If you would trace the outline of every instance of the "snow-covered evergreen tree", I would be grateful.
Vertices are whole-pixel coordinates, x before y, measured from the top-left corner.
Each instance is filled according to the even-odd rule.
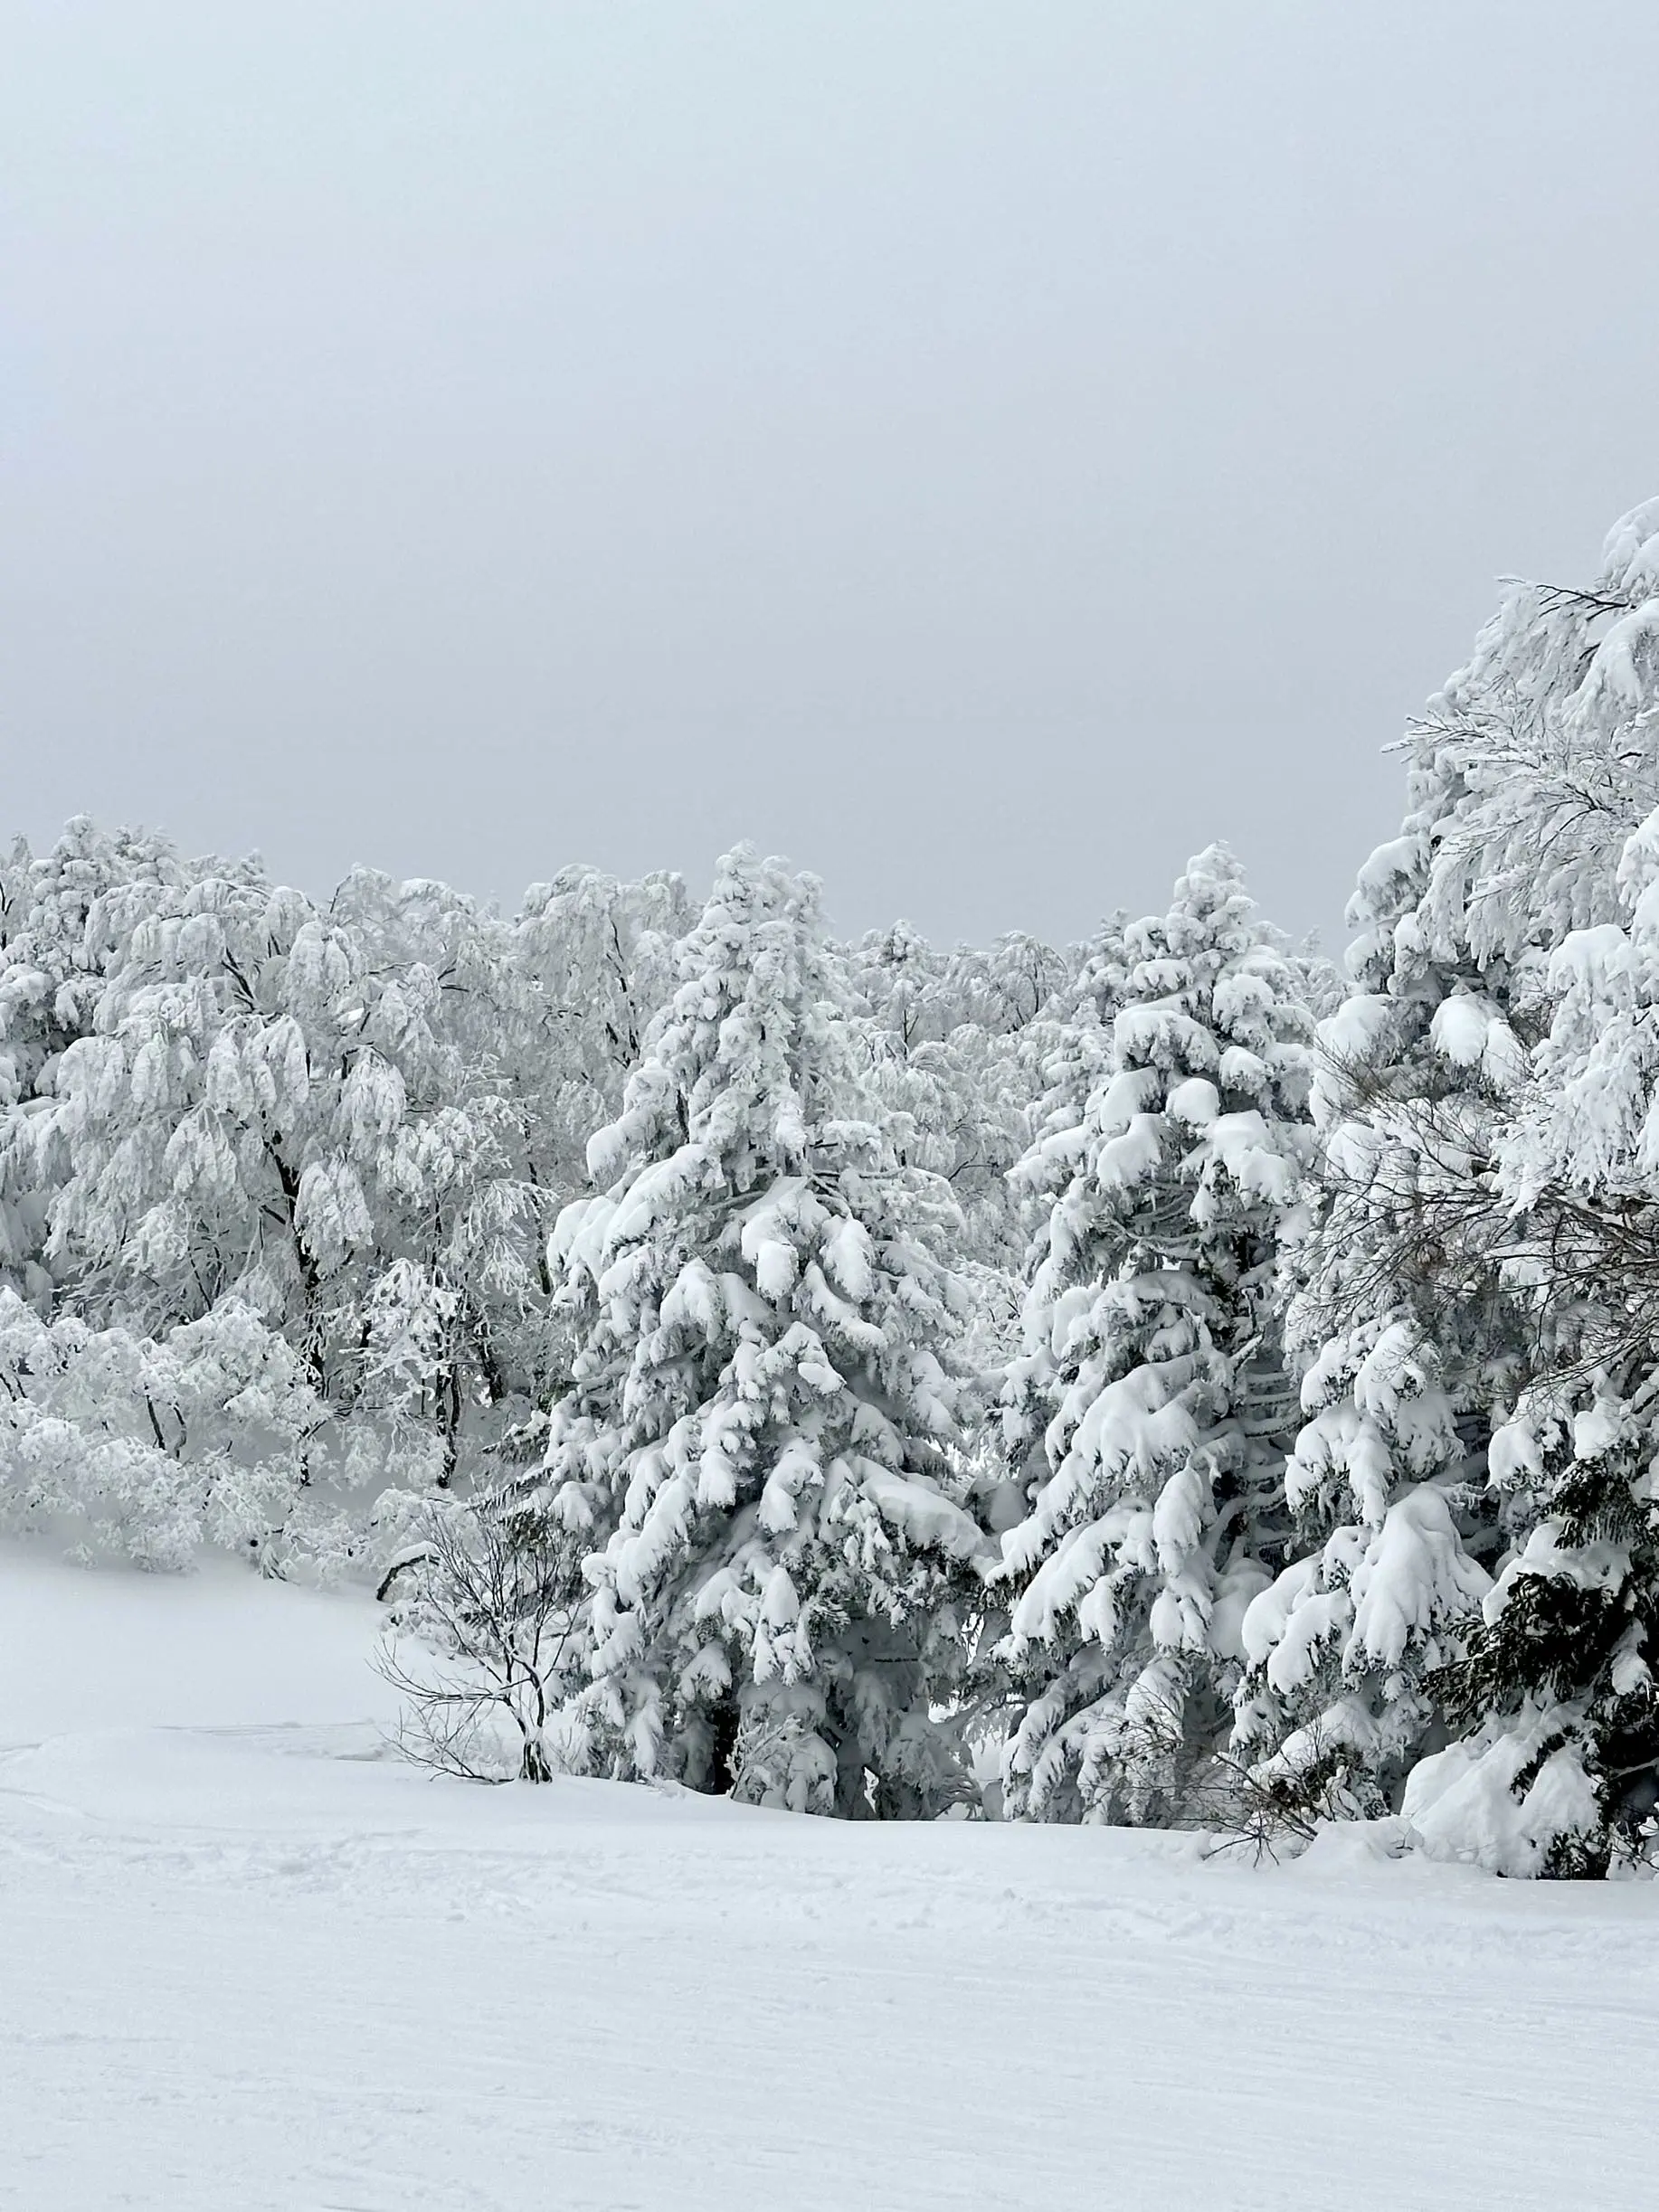
[[[1190,862],[1168,915],[1130,927],[1110,1064],[1076,1130],[1041,1139],[1043,1172],[1068,1164],[1026,1302],[1023,1352],[1011,1372],[1002,1410],[1011,1481],[1028,1510],[1003,1536],[1000,1580],[1012,1593],[1003,1658],[1022,1706],[1007,1749],[1006,1804],[1018,1815],[1154,1822],[1179,1813],[1183,1789],[1225,1742],[1240,1662],[1242,1612],[1277,1566],[1285,1536],[1283,1476],[1286,1406],[1271,1297],[1280,1234],[1297,1205],[1307,1156],[1308,1018],[1277,941],[1258,920],[1231,855],[1213,846]]]
[[[1326,1774],[1353,1810],[1388,1810],[1413,1759],[1441,1724],[1428,1680],[1451,1657],[1489,1578],[1467,1541],[1492,1543],[1479,1459],[1503,1338],[1483,1262],[1452,1300],[1441,1268],[1414,1264],[1440,1218],[1463,1219],[1488,1169],[1503,1090],[1521,1078],[1525,1054],[1508,1021],[1508,963],[1483,969],[1460,934],[1446,938],[1445,900],[1434,873],[1444,834],[1469,796],[1461,761],[1427,731],[1415,740],[1405,833],[1368,862],[1349,914],[1360,931],[1349,955],[1351,997],[1322,1024],[1313,1113],[1320,1127],[1322,1204],[1316,1227],[1297,1252],[1285,1337],[1302,1368],[1303,1426],[1288,1468],[1288,1498],[1299,1528],[1294,1558],[1247,1613],[1244,1633],[1252,1668],[1238,1702],[1238,1744],[1276,1778]]]
[[[1032,1030],[1032,1062],[1038,1079],[1029,1114],[1032,1147],[1022,1158],[1017,1181],[1023,1194],[1036,1188],[1030,1170],[1043,1137],[1080,1128],[1089,1096],[1110,1067],[1114,1019],[1123,1001],[1127,978],[1126,913],[1120,912],[1109,917],[1091,937],[1069,950],[1067,978],[1048,1000]],[[1042,1222],[1046,1226],[1048,1205],[1043,1205]]]
[[[1651,1839],[1659,1779],[1659,1375],[1653,1355],[1659,1300],[1659,500],[1616,525],[1591,591],[1521,595],[1512,617],[1512,659],[1545,672],[1518,715],[1538,769],[1505,779],[1517,748],[1507,743],[1486,779],[1498,827],[1482,841],[1479,875],[1531,919],[1531,947],[1545,969],[1550,1027],[1496,1143],[1496,1177],[1506,1227],[1497,1262],[1526,1321],[1526,1385],[1500,1416],[1488,1462],[1506,1547],[1492,1590],[1444,1687],[1461,1740],[1417,1769],[1407,1789],[1407,1809],[1430,1841],[1512,1874],[1592,1870]]]
[[[710,904],[678,950],[678,988],[649,1032],[618,1120],[592,1140],[589,1166],[605,1195],[568,1208],[553,1240],[580,1343],[572,1387],[555,1407],[542,1491],[551,1520],[592,1539],[591,1687],[582,1698],[594,1764],[626,1775],[664,1775],[803,1810],[890,1815],[936,1809],[960,1787],[950,1726],[932,1712],[959,1667],[961,1604],[981,1534],[959,1500],[956,1334],[963,1320],[961,1292],[916,1230],[919,1208],[946,1203],[930,1179],[902,1168],[852,1081],[847,1016],[822,947],[814,885],[741,848],[721,863]]]
[[[1517,585],[1409,740],[1408,814],[1401,835],[1368,862],[1351,910],[1351,997],[1323,1026],[1315,1110],[1322,1129],[1322,1218],[1301,1253],[1286,1333],[1303,1362],[1305,1413],[1288,1480],[1303,1533],[1297,1556],[1246,1619],[1253,1670],[1239,1708],[1240,1742],[1281,1773],[1321,1762],[1343,1769],[1353,1803],[1373,1810],[1397,1804],[1410,1764],[1461,1722],[1444,1703],[1517,1523],[1519,1496],[1488,1477],[1486,1445],[1537,1370],[1539,1332],[1505,1248],[1529,1240],[1503,1162],[1529,1083],[1530,1053],[1550,1025],[1561,982],[1556,957],[1569,932],[1615,924],[1620,848],[1659,795],[1641,687],[1648,642],[1652,517],[1640,512],[1615,529],[1597,585],[1584,593]]]
[[[1659,1794],[1659,1702],[1652,1659],[1659,1648],[1659,1521],[1653,1471],[1659,1463],[1659,1381],[1649,1372],[1626,1399],[1602,1371],[1531,1388],[1493,1436],[1488,1460],[1512,1546],[1456,1657],[1438,1685],[1457,1740],[1414,1766],[1404,1790],[1404,1811],[1429,1847],[1510,1876],[1601,1874],[1616,1848],[1631,1858],[1652,1848]]]

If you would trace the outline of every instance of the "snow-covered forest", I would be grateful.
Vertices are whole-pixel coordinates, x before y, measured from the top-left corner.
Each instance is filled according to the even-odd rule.
[[[1645,1870],[1659,1829],[1659,500],[1618,522],[1588,584],[1517,584],[1403,742],[1404,816],[1360,868],[1341,959],[1289,941],[1253,903],[1220,821],[1155,915],[1130,919],[1103,881],[1088,941],[937,948],[903,923],[847,942],[826,924],[817,882],[738,844],[705,887],[566,866],[507,917],[441,884],[356,873],[325,900],[275,884],[258,860],[186,859],[163,837],[72,822],[57,846],[0,864],[0,1522],[95,1570],[118,1559],[172,1574],[225,1552],[259,1575],[373,1593],[412,1757],[465,1775],[644,1779],[844,1820],[981,1819],[1199,1830],[1293,1854],[1328,1822],[1380,1822],[1398,1846],[1519,1876]]]

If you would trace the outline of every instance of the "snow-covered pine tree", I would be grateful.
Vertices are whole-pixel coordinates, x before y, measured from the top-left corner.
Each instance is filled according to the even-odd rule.
[[[1659,760],[1647,736],[1642,672],[1651,653],[1654,509],[1616,527],[1597,583],[1586,592],[1517,584],[1409,740],[1408,809],[1402,833],[1366,864],[1351,909],[1351,997],[1323,1026],[1314,1106],[1322,1134],[1320,1220],[1299,1256],[1286,1336],[1303,1367],[1305,1413],[1288,1479],[1301,1528],[1296,1557],[1246,1618],[1252,1669],[1239,1704],[1239,1743],[1281,1779],[1303,1769],[1341,1770],[1350,1803],[1373,1812],[1397,1806],[1411,1763],[1469,1713],[1447,1713],[1466,1640],[1526,1510],[1497,1462],[1489,1483],[1486,1443],[1536,1375],[1538,1328],[1501,1255],[1526,1234],[1501,1167],[1534,1045],[1549,1026],[1560,981],[1551,964],[1567,934],[1616,921],[1618,853],[1659,796]]]
[[[1456,1740],[1417,1762],[1406,1780],[1402,1809],[1429,1848],[1512,1876],[1601,1875],[1615,1855],[1653,1857],[1659,1792],[1659,1705],[1654,1660],[1659,1650],[1659,1519],[1654,1472],[1659,1462],[1659,1380],[1649,1359],[1531,1386],[1491,1440],[1490,1479],[1511,1544],[1477,1618],[1436,1685]]]
[[[1500,1366],[1512,1354],[1485,1261],[1474,1253],[1453,1298],[1444,1266],[1415,1264],[1438,1220],[1467,1222],[1486,1178],[1504,1089],[1520,1079],[1525,1054],[1510,1025],[1509,964],[1481,967],[1463,930],[1433,929],[1436,855],[1469,796],[1460,758],[1427,727],[1414,737],[1404,832],[1366,863],[1349,916],[1360,931],[1349,955],[1351,996],[1322,1024],[1313,1107],[1321,1139],[1317,1224],[1296,1253],[1285,1330],[1306,1419],[1294,1442],[1286,1484],[1298,1533],[1285,1570],[1247,1612],[1243,1636],[1251,1665],[1237,1702],[1237,1747],[1275,1786],[1313,1791],[1326,1805],[1373,1814],[1396,1808],[1406,1772],[1443,1723],[1428,1680],[1449,1659],[1490,1578],[1475,1550],[1492,1554],[1481,1455]]]
[[[1092,938],[1070,949],[1068,978],[1028,1036],[1031,1087],[1025,1114],[1029,1142],[1008,1173],[1010,1213],[1023,1243],[1017,1289],[1022,1293],[1046,1259],[1052,1207],[1076,1171],[1077,1137],[1085,1123],[1090,1097],[1112,1073],[1114,1022],[1123,1001],[1129,969],[1125,939],[1128,917],[1121,912],[1105,922]]]
[[[1298,1201],[1312,1133],[1306,1120],[1311,1025],[1275,935],[1259,922],[1232,855],[1215,846],[1190,861],[1166,916],[1133,924],[1125,934],[1126,976],[1110,1063],[1076,1132],[1042,1139],[1048,1164],[1063,1152],[1070,1166],[1025,1303],[1023,1353],[1011,1370],[1002,1408],[1010,1477],[1028,1510],[1003,1536],[999,1579],[1010,1592],[1009,1631],[1000,1653],[1020,1708],[1005,1756],[1005,1806],[1018,1816],[1154,1823],[1180,1816],[1184,1794],[1225,1743],[1242,1655],[1238,1629],[1245,1606],[1276,1570],[1285,1533],[1282,1479],[1288,1407],[1271,1300],[1279,1238]]]
[[[1652,1843],[1659,1783],[1659,500],[1615,525],[1597,582],[1588,591],[1522,594],[1511,617],[1511,659],[1550,675],[1528,693],[1520,722],[1533,768],[1520,788],[1493,763],[1485,773],[1503,834],[1485,837],[1482,873],[1537,917],[1535,951],[1547,961],[1551,1026],[1497,1143],[1497,1177],[1506,1224],[1499,1264],[1526,1319],[1526,1386],[1493,1436],[1488,1464],[1506,1546],[1493,1589],[1443,1687],[1460,1741],[1418,1765],[1407,1783],[1406,1809],[1430,1842],[1510,1874],[1590,1872]]]
[[[662,1775],[797,1809],[887,1817],[935,1810],[962,1787],[951,1726],[934,1714],[956,1677],[980,1530],[957,1499],[959,1289],[916,1231],[920,1206],[945,1203],[929,1178],[900,1167],[853,1080],[847,1014],[822,946],[815,885],[742,847],[722,861],[708,907],[678,949],[678,988],[650,1030],[619,1119],[592,1139],[589,1166],[605,1195],[568,1208],[553,1241],[580,1342],[572,1389],[555,1407],[542,1491],[550,1521],[590,1538],[592,1685],[581,1698],[595,1766],[628,1776]]]
[[[1032,1141],[1015,1179],[1023,1195],[1034,1196],[1041,1182],[1033,1183],[1029,1167],[1046,1134],[1071,1131],[1081,1126],[1090,1094],[1110,1068],[1114,1024],[1123,1001],[1127,975],[1125,936],[1129,916],[1122,909],[1105,920],[1092,936],[1068,950],[1066,981],[1048,999],[1032,1030],[1030,1041],[1037,1082],[1029,1114]],[[1045,1227],[1053,1191],[1046,1192],[1039,1226]]]

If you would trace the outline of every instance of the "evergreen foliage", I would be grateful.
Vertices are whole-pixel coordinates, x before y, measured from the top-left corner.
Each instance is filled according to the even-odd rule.
[[[678,951],[678,988],[649,1035],[618,1120],[592,1139],[588,1163],[604,1194],[566,1209],[552,1241],[578,1346],[571,1389],[554,1409],[544,1481],[550,1518],[591,1540],[591,1759],[612,1772],[659,1775],[799,1808],[892,1815],[936,1809],[961,1787],[950,1732],[929,1710],[950,1688],[978,1528],[962,1506],[955,1345],[965,1301],[918,1231],[927,1207],[954,1211],[935,1178],[901,1165],[881,1125],[867,1118],[816,913],[816,887],[741,848],[721,863],[710,904]]]
[[[1307,1148],[1308,1019],[1282,953],[1256,915],[1232,856],[1214,846],[1190,862],[1167,917],[1131,927],[1110,1065],[1077,1130],[1043,1138],[1039,1158],[1071,1162],[1025,1306],[1024,1350],[1011,1370],[1002,1406],[1011,1474],[1030,1508],[1002,1537],[1002,1576],[1015,1591],[1004,1654],[1024,1702],[1007,1759],[1007,1803],[1039,1816],[1164,1820],[1178,1814],[1194,1772],[1224,1742],[1240,1659],[1240,1617],[1282,1555],[1285,1413],[1272,1294],[1280,1237],[1298,1205]]]
[[[1253,1668],[1239,1706],[1239,1737],[1272,1773],[1334,1759],[1358,1810],[1426,1805],[1465,1754],[1438,1745],[1474,1728],[1503,1739],[1438,1810],[1436,1831],[1448,1835],[1479,1801],[1477,1854],[1520,1872],[1549,1861],[1548,1816],[1535,1806],[1523,1844],[1505,1842],[1547,1749],[1551,1804],[1570,1753],[1538,1718],[1559,1707],[1560,1678],[1545,1616],[1575,1610],[1559,1538],[1595,1546],[1616,1527],[1643,1556],[1642,1505],[1623,1451],[1585,1448],[1587,1387],[1604,1404],[1645,1404],[1651,1341],[1632,1323],[1642,1296],[1629,1145],[1645,1109],[1645,1059],[1628,926],[1645,880],[1641,826],[1654,807],[1652,593],[1659,509],[1645,509],[1615,528],[1597,584],[1584,592],[1516,587],[1413,737],[1406,829],[1361,871],[1348,1000],[1322,1027],[1321,1217],[1302,1250],[1286,1324],[1308,1414],[1287,1479],[1304,1537],[1297,1556],[1245,1620]],[[1597,1790],[1578,1776],[1561,1850],[1607,1854]],[[1581,1688],[1591,1697],[1597,1640],[1587,1631]],[[1619,1602],[1641,1614],[1640,1572]]]

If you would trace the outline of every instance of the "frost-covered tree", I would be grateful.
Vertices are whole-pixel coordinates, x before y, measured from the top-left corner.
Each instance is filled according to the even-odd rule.
[[[710,904],[678,950],[678,987],[649,1033],[618,1119],[592,1141],[589,1165],[604,1195],[567,1209],[553,1241],[579,1344],[572,1387],[555,1407],[541,1491],[550,1520],[591,1540],[590,1687],[581,1699],[594,1765],[810,1810],[887,1816],[936,1809],[961,1787],[950,1725],[934,1714],[960,1665],[958,1615],[981,1534],[960,1501],[955,1336],[963,1319],[961,1292],[917,1229],[922,1207],[943,1203],[931,1179],[902,1167],[854,1081],[847,1016],[821,942],[815,885],[741,848],[721,863]]]
[[[1461,1722],[1444,1701],[1518,1526],[1519,1495],[1489,1476],[1486,1444],[1551,1357],[1512,1256],[1539,1243],[1525,1196],[1503,1165],[1561,983],[1557,955],[1570,933],[1616,925],[1619,852],[1659,795],[1642,674],[1651,651],[1652,521],[1639,512],[1614,531],[1598,581],[1587,592],[1517,585],[1409,740],[1408,814],[1401,835],[1367,863],[1351,911],[1351,997],[1323,1026],[1315,1110],[1322,1129],[1322,1214],[1300,1255],[1286,1333],[1303,1363],[1305,1413],[1288,1480],[1303,1534],[1297,1555],[1245,1621],[1253,1669],[1239,1707],[1240,1743],[1281,1772],[1322,1763],[1343,1768],[1353,1803],[1371,1810],[1397,1804],[1410,1764]],[[1564,1246],[1541,1260],[1546,1276],[1558,1270]]]
[[[1034,1149],[1022,1157],[1021,1174],[1015,1178],[1023,1195],[1033,1187],[1028,1170],[1038,1140],[1047,1134],[1066,1132],[1081,1126],[1089,1096],[1110,1068],[1115,1016],[1123,1003],[1127,977],[1126,914],[1119,911],[1104,922],[1093,936],[1069,950],[1066,982],[1050,997],[1030,1035],[1031,1062],[1037,1080],[1028,1118]],[[1042,1208],[1042,1226],[1047,1224],[1048,1203]]]
[[[1499,1416],[1487,1462],[1506,1547],[1480,1613],[1443,1685],[1459,1741],[1412,1774],[1406,1807],[1428,1839],[1509,1873],[1586,1871],[1651,1838],[1659,1785],[1659,1505],[1652,1471],[1659,1460],[1659,1377],[1653,1350],[1659,1309],[1659,501],[1616,525],[1589,591],[1521,594],[1511,615],[1512,660],[1543,672],[1520,717],[1536,768],[1506,743],[1484,780],[1497,826],[1481,840],[1478,884],[1495,884],[1531,922],[1531,942],[1550,1009],[1550,1028],[1497,1140],[1495,1177],[1504,1231],[1493,1257],[1527,1324],[1525,1385]]]
[[[232,1299],[156,1340],[118,1326],[94,1329],[69,1314],[48,1321],[8,1289],[0,1290],[0,1527],[55,1533],[83,1558],[114,1555],[154,1569],[186,1566],[204,1542],[243,1553],[267,1570],[282,1567],[294,1553],[347,1558],[358,1536],[308,1484],[308,1446],[328,1415],[298,1357],[249,1308]]]
[[[527,891],[513,931],[512,958],[533,990],[532,1057],[516,1077],[535,1115],[534,1166],[539,1181],[563,1203],[586,1190],[585,1151],[589,1138],[620,1111],[625,1081],[638,1061],[647,1028],[674,988],[673,950],[697,918],[680,876],[659,872],[630,884],[580,865]]]
[[[1076,1136],[1085,1121],[1090,1097],[1112,1075],[1115,1016],[1123,1003],[1129,971],[1125,915],[1113,916],[1092,939],[1072,949],[1072,970],[1066,988],[1054,997],[1029,1037],[1030,1097],[1024,1114],[1029,1142],[1007,1174],[1012,1218],[1024,1240],[1019,1279],[1022,1292],[1046,1261],[1052,1208],[1074,1173]]]
[[[1005,936],[986,951],[962,946],[941,955],[902,922],[863,939],[849,955],[850,982],[869,1042],[872,1088],[902,1162],[941,1176],[949,1183],[964,1218],[963,1253],[988,1268],[1018,1266],[1019,1237],[1006,1187],[1006,1175],[1029,1141],[1028,1112],[1037,1082],[1034,1029],[1067,978],[1063,957],[1039,941],[1019,933]]]
[[[531,1432],[568,1367],[568,1346],[550,1328],[545,1233],[559,1207],[586,1184],[580,1155],[592,1127],[614,1112],[645,1022],[669,988],[668,943],[688,918],[677,878],[624,886],[576,869],[533,893],[512,925],[437,884],[354,872],[326,905],[271,884],[259,862],[181,862],[163,840],[107,836],[80,822],[41,860],[20,846],[0,872],[0,1279],[90,1328],[150,1344],[222,1312],[272,1333],[271,1359],[297,1356],[327,1419],[307,1423],[303,1487],[318,1495],[347,1483],[360,1520],[380,1484],[414,1492],[483,1470],[496,1448]]]
[[[78,817],[51,849],[37,857],[21,839],[0,865],[0,1280],[8,1281],[44,1309],[52,1296],[52,1279],[44,1259],[53,1183],[39,1169],[34,1125],[47,1107],[55,1071],[67,1047],[90,1032],[107,970],[124,928],[131,902],[118,895],[133,885],[178,884],[189,872],[163,838],[128,832],[106,833]]]
[[[380,1408],[403,1461],[422,1453],[440,1479],[451,1472],[467,1404],[507,1393],[526,1310],[536,1300],[543,1206],[523,1175],[523,1115],[500,1082],[517,1017],[500,928],[443,887],[356,874],[327,912],[243,869],[210,874],[160,891],[145,885],[98,994],[92,1031],[63,1050],[52,1081],[53,1107],[35,1126],[35,1160],[54,1191],[46,1254],[87,1317],[160,1332],[236,1298],[305,1357],[316,1388],[340,1410]]]
[[[1659,1526],[1652,1473],[1659,1459],[1659,1380],[1649,1371],[1626,1399],[1604,1371],[1530,1388],[1491,1441],[1490,1474],[1512,1544],[1473,1625],[1438,1686],[1457,1740],[1417,1763],[1405,1784],[1404,1810],[1428,1845],[1510,1876],[1603,1873],[1616,1849],[1631,1858],[1652,1847],[1659,1793],[1659,1702],[1653,1661],[1659,1646]]]
[[[1040,1139],[1042,1173],[1066,1168],[1025,1305],[1023,1352],[1012,1368],[1001,1409],[1012,1490],[1027,1509],[1004,1534],[999,1580],[1011,1593],[1003,1658],[1020,1706],[1006,1755],[1006,1804],[1018,1815],[1154,1822],[1179,1813],[1184,1789],[1225,1744],[1241,1659],[1240,1617],[1282,1556],[1286,1404],[1272,1297],[1280,1236],[1298,1204],[1311,1133],[1306,1118],[1311,1023],[1276,938],[1258,920],[1231,855],[1213,846],[1190,862],[1168,914],[1127,930],[1123,1003],[1114,1020],[1112,1059],[1078,1128]]]
[[[1451,1657],[1489,1578],[1470,1541],[1492,1549],[1480,1460],[1497,1364],[1511,1352],[1484,1254],[1474,1253],[1452,1299],[1442,1261],[1419,1264],[1439,1223],[1478,1224],[1503,1093],[1524,1072],[1524,1049],[1509,1023],[1509,964],[1481,968],[1464,938],[1447,936],[1434,870],[1443,835],[1468,795],[1463,769],[1430,734],[1416,739],[1405,834],[1368,862],[1349,915],[1360,931],[1349,959],[1352,994],[1322,1026],[1313,1110],[1321,1131],[1320,1205],[1315,1228],[1296,1252],[1285,1338],[1302,1374],[1303,1425],[1288,1469],[1288,1499],[1299,1527],[1294,1558],[1247,1614],[1243,1635],[1252,1668],[1238,1703],[1238,1745],[1276,1779],[1328,1774],[1351,1808],[1376,1811],[1396,1803],[1405,1772],[1442,1722],[1428,1680]],[[1461,1251],[1463,1228],[1442,1241]]]
[[[468,1442],[488,1441],[539,1403],[546,1388],[547,1285],[543,1241],[564,1189],[547,1181],[554,1145],[540,1085],[550,1063],[542,998],[514,933],[471,901],[430,881],[402,883],[358,870],[332,903],[362,961],[360,1025],[331,1126],[337,1154],[356,1164],[373,1224],[373,1243],[342,1284],[358,1336],[357,1365],[342,1375],[349,1404],[398,1413],[403,1435],[434,1437],[440,1480],[451,1481]]]
[[[962,946],[941,954],[904,922],[864,937],[848,954],[850,984],[868,1057],[870,1092],[902,1164],[928,1170],[947,1181],[962,1215],[941,1253],[969,1282],[975,1318],[968,1352],[972,1365],[988,1372],[1001,1366],[1017,1340],[1019,1276],[1031,1229],[1027,1193],[1009,1177],[1031,1142],[1034,1106],[1057,1081],[1056,1064],[1071,1045],[1080,1054],[1084,1012],[1098,1014],[1094,944],[1064,954],[1023,932],[1008,933],[986,950]]]

